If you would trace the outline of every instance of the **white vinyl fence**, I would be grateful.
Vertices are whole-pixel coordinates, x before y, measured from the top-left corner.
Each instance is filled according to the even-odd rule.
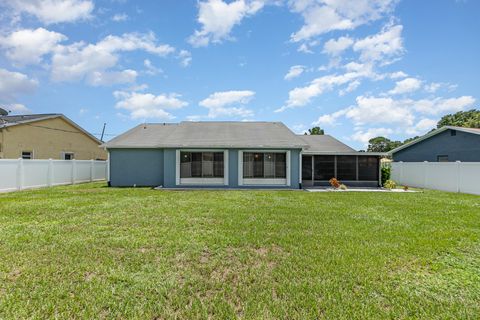
[[[392,169],[391,179],[398,184],[421,188],[441,190],[445,191],[467,193],[480,195],[480,162],[461,162],[395,162],[391,163]]]
[[[63,185],[102,180],[107,178],[107,161],[83,160],[44,160],[0,159],[0,192],[52,186]]]

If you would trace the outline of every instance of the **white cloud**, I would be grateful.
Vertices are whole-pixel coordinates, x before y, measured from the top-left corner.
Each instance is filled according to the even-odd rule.
[[[94,3],[90,0],[8,0],[7,5],[14,9],[18,13],[26,13],[35,17],[44,24],[50,24],[66,22],[72,22],[91,18],[91,14],[94,8]]]
[[[358,96],[356,99],[356,106],[351,107],[346,111],[345,116],[353,121],[355,125],[387,124],[393,124],[405,126],[410,126],[413,124],[415,117],[412,111],[409,107],[409,102],[402,100],[397,101],[391,98]]]
[[[358,79],[365,78],[370,78],[375,79],[378,75],[373,72],[371,64],[362,64],[351,62],[343,67],[349,72],[342,74],[333,74],[320,77],[313,80],[307,86],[294,88],[289,93],[289,97],[284,106],[274,111],[277,112],[282,112],[288,109],[307,105],[314,98],[321,95],[325,92],[333,89],[338,86],[347,85],[347,88],[339,93],[345,93],[354,90],[360,84]]]
[[[392,60],[404,53],[402,34],[403,26],[401,25],[386,25],[380,33],[373,35],[357,41],[353,46],[353,50],[360,53],[360,61],[376,61],[383,65],[391,63]]]
[[[87,78],[87,83],[94,86],[107,86],[116,84],[131,83],[135,82],[138,75],[138,73],[134,70],[127,69],[119,72],[102,72],[96,71],[91,73]]]
[[[19,95],[23,94],[32,93],[38,86],[38,82],[35,80],[29,79],[27,75],[17,72],[12,72],[5,69],[0,69],[0,98],[2,102],[8,102],[16,99]]]
[[[361,83],[359,80],[355,80],[351,82],[350,82],[346,88],[342,89],[339,91],[339,95],[342,96],[348,93],[355,91]]]
[[[386,137],[394,133],[393,129],[387,128],[370,128],[366,130],[359,130],[354,133],[351,137],[352,140],[360,142],[363,146],[367,146],[369,140],[375,137],[381,136],[385,136]]]
[[[396,72],[390,73],[389,76],[391,79],[397,79],[404,78],[408,77],[408,73],[407,75],[406,73],[402,71],[398,71]]]
[[[18,30],[5,37],[0,37],[0,47],[6,48],[6,57],[15,63],[20,65],[37,64],[41,62],[44,55],[50,53],[55,49],[59,42],[61,42],[67,39],[67,37],[60,33],[49,31],[43,28],[38,28],[34,30],[30,29]]]
[[[291,35],[292,41],[296,42],[306,40],[325,33],[336,30],[351,30],[361,25],[380,18],[392,10],[396,0],[357,0],[353,1],[337,0],[303,0],[299,1],[291,0],[289,2],[291,10],[302,15],[304,20],[304,24],[300,30]]]
[[[454,91],[457,87],[457,85],[455,85],[447,83],[439,83],[431,82],[433,83],[426,84],[424,87],[425,91],[429,93],[434,93],[443,88],[448,90],[449,91]]]
[[[407,78],[400,81],[397,81],[395,86],[394,89],[390,90],[388,93],[392,95],[402,94],[409,93],[419,90],[422,86],[422,81],[418,79],[414,78]]]
[[[149,59],[145,59],[144,62],[144,66],[145,66],[147,70],[145,72],[150,75],[156,75],[163,72],[160,68],[155,67]]]
[[[314,53],[306,43],[302,43],[297,50],[299,52],[305,53],[308,54],[312,54]]]
[[[414,136],[415,135],[420,135],[425,133],[434,128],[436,128],[437,122],[437,121],[432,119],[426,118],[424,118],[419,121],[413,126],[409,128],[407,128],[405,132],[410,135]]]
[[[251,16],[258,12],[264,5],[264,1],[258,0],[236,0],[228,3],[221,0],[207,0],[199,2],[198,7],[199,5],[198,21],[202,26],[201,30],[195,30],[194,34],[188,40],[190,44],[196,47],[207,46],[210,42],[217,43],[230,38],[230,33],[234,26],[238,24],[246,17]]]
[[[128,19],[128,15],[124,13],[118,13],[114,15],[111,19],[112,21],[119,22],[127,21]]]
[[[476,100],[471,96],[463,96],[456,98],[450,98],[446,99],[438,97],[433,99],[424,99],[410,102],[415,110],[422,113],[435,115],[440,114],[456,112],[464,110],[468,107],[472,107]]]
[[[347,37],[341,37],[337,39],[331,39],[329,40],[324,44],[323,53],[325,53],[332,56],[337,56],[347,49],[351,46],[352,46],[354,42],[351,38]]]
[[[319,126],[327,126],[327,125],[331,126],[335,125],[340,117],[344,116],[347,111],[347,109],[343,109],[335,112],[331,114],[326,114],[321,116],[316,120],[318,121],[313,122],[312,125]]]
[[[2,104],[0,107],[10,112],[12,113],[10,114],[28,114],[32,112],[31,110],[24,105],[22,104],[16,103],[12,103],[14,104]]]
[[[170,112],[172,110],[176,110],[188,105],[188,103],[180,99],[180,95],[173,93],[156,95],[149,93],[143,93],[120,91],[115,91],[114,96],[118,101],[115,106],[118,109],[123,109],[129,111],[131,119],[139,119],[154,118],[168,120],[175,118]]]
[[[178,55],[178,57],[181,61],[180,63],[182,67],[187,67],[191,64],[192,58],[192,56],[190,52],[186,50],[181,50]]]
[[[286,80],[290,80],[299,76],[305,71],[305,66],[300,65],[291,66],[288,72],[285,76],[284,79]]]
[[[247,90],[242,91],[233,91],[215,92],[205,99],[199,102],[199,105],[209,109],[208,118],[228,117],[240,116],[238,117],[249,117],[253,115],[253,111],[244,107],[254,96],[255,92]]]
[[[52,57],[52,79],[55,81],[76,81],[84,79],[88,80],[94,78],[96,73],[104,74],[110,69],[116,66],[118,62],[120,52],[128,51],[141,50],[160,56],[165,56],[175,51],[174,47],[164,44],[157,44],[154,33],[144,34],[131,33],[120,36],[109,35],[99,42],[95,44],[86,44],[82,42],[78,42],[67,46],[57,46]],[[122,70],[123,79],[128,79],[124,76],[130,76],[130,80],[133,75],[132,70]],[[104,80],[101,84],[107,84]]]

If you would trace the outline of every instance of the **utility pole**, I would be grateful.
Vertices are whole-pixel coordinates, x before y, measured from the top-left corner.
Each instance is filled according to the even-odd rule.
[[[104,123],[102,131],[101,138],[100,140],[103,142],[104,133],[105,131],[106,123]]]

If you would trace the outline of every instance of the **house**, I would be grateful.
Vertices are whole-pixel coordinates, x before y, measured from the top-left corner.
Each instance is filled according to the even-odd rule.
[[[107,154],[105,150],[99,147],[102,143],[101,141],[62,114],[34,114],[32,115],[14,115],[0,116],[0,159],[60,159],[69,160],[73,159],[84,160],[94,159],[103,160],[107,160]]]
[[[413,162],[421,162],[425,161],[434,162],[452,162],[456,161],[469,162],[480,162],[480,129],[468,128],[449,126],[444,126],[425,135],[411,142],[390,151],[394,161]]]
[[[116,187],[123,186],[161,186],[169,188],[200,187],[245,188],[277,188],[298,189],[304,185],[308,186],[327,185],[330,178],[336,177],[348,185],[379,186],[379,158],[383,154],[358,152],[329,136],[312,136],[296,135],[281,122],[182,122],[175,124],[142,124],[113,139],[105,144],[109,154],[109,184]]]

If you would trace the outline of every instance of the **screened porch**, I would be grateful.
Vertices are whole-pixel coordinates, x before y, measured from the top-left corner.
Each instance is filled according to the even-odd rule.
[[[302,157],[302,187],[328,186],[330,178],[336,178],[348,187],[378,187],[380,184],[380,156],[366,154],[360,153],[353,155],[303,154]]]

